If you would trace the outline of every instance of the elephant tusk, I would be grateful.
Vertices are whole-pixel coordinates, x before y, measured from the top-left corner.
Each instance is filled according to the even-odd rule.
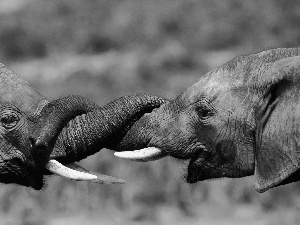
[[[159,149],[155,147],[147,147],[149,148],[145,148],[138,150],[133,151],[115,152],[114,155],[121,158],[129,159],[134,161],[143,162],[154,161],[163,158],[167,156],[168,155],[164,153]]]
[[[73,164],[68,164],[67,166],[72,169],[76,171],[77,171],[94,175],[98,178],[96,179],[91,180],[91,182],[103,184],[121,184],[126,182],[125,180],[118,178],[102,174],[90,171],[82,167],[75,163],[71,163]]]
[[[73,169],[67,167],[55,160],[49,160],[45,167],[47,169],[53,173],[65,178],[66,178],[79,181],[84,180],[92,180],[98,178],[95,175],[84,172],[77,171]]]
[[[53,160],[49,160],[45,167],[47,169],[53,173],[65,178],[78,181],[88,181],[96,183],[107,184],[119,183],[118,184],[124,183],[127,181],[121,180],[123,179],[115,178],[110,176],[99,174],[92,172],[90,172],[87,170],[74,163],[70,164],[69,163],[66,167],[57,161],[52,159]]]

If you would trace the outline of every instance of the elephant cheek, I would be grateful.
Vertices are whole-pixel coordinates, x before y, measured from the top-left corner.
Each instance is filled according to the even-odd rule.
[[[254,164],[253,153],[251,156],[252,149],[250,148],[251,146],[244,145],[240,145],[240,144],[230,139],[225,139],[221,141],[216,145],[216,155],[214,161],[214,165],[219,171],[220,177],[230,177],[235,178],[250,175],[253,173]]]
[[[0,182],[3,183],[14,183],[25,186],[34,188],[36,190],[40,190],[43,186],[43,173],[35,168],[32,164],[22,157],[20,153],[16,153],[18,154],[13,154],[12,156],[0,157]]]
[[[237,148],[234,142],[230,140],[221,140],[216,146],[214,151],[209,152],[205,151],[201,152],[193,157],[190,162],[188,168],[188,174],[186,179],[188,183],[194,183],[198,181],[215,178],[226,177],[235,177],[235,170],[230,168],[234,168],[236,164]]]
[[[234,163],[237,158],[237,147],[235,143],[232,140],[226,139],[222,140],[216,145],[216,151],[218,158],[218,164],[220,164],[221,165]]]
[[[241,155],[239,155],[238,148],[236,144],[233,140],[227,139],[225,139],[221,141],[216,145],[216,160],[215,167],[219,169],[219,173],[217,177],[239,177],[243,172],[241,168],[243,168],[246,166],[240,166],[244,164],[244,163],[241,158]]]

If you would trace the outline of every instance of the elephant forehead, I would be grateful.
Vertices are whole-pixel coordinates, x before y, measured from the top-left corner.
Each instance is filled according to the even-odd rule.
[[[223,94],[227,92],[234,87],[239,85],[242,84],[242,81],[232,79],[233,75],[239,72],[237,71],[238,70],[229,72],[230,71],[222,71],[218,70],[220,71],[214,71],[207,74],[196,83],[186,90],[184,94],[183,94],[185,98],[189,99],[192,102],[197,101],[201,96],[205,96],[209,97],[212,101]]]
[[[14,105],[27,114],[31,114],[35,113],[37,109],[41,107],[41,105],[45,104],[46,99],[40,94],[33,89],[27,82],[17,75],[11,71],[6,68],[3,64],[0,64],[0,102],[6,102],[10,103]]]

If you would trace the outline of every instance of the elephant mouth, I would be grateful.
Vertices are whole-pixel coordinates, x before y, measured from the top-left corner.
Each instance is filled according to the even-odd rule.
[[[196,153],[191,159],[188,165],[186,180],[189,183],[195,183],[202,180],[205,180],[204,166],[206,163],[206,157],[201,156],[201,153]]]
[[[39,170],[33,165],[26,163],[19,159],[13,159],[9,161],[10,167],[11,168],[16,168],[12,170],[16,171],[13,173],[16,175],[10,175],[6,177],[5,175],[1,175],[1,180],[5,183],[16,183],[24,186],[31,187],[36,190],[40,190],[43,188],[44,182],[43,173]]]
[[[200,151],[193,156],[190,161],[188,166],[188,170],[186,180],[189,183],[195,183],[201,181],[215,179],[225,177],[229,177],[233,178],[237,177],[241,177],[241,175],[237,173],[236,174],[236,169],[231,167],[227,164],[225,162],[217,153],[212,153],[206,150],[204,151]],[[250,176],[253,173],[249,173]]]
[[[26,172],[25,174],[26,174],[27,181],[27,185],[24,186],[29,186],[36,190],[41,190],[43,188],[44,182],[43,173],[42,173],[36,169],[32,168],[28,168]]]
[[[208,159],[210,156],[209,152],[205,149],[207,148],[202,147],[201,149],[194,154],[190,161],[188,165],[186,180],[189,183],[196,183],[196,182],[208,179],[209,175],[208,173],[211,173],[212,166],[208,163]]]
[[[191,158],[188,164],[186,179],[186,182],[191,183],[195,183],[201,181],[214,179],[224,177],[236,177],[236,176],[230,174],[230,167],[227,167],[229,166],[225,164],[224,158],[223,158],[219,155],[217,151],[211,151],[207,149],[207,146],[201,145],[200,145]],[[213,148],[211,145],[209,149]]]

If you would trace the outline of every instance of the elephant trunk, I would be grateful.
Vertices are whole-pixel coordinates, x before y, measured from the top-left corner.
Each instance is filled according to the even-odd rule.
[[[80,96],[75,96],[71,95],[71,96],[64,97],[47,103],[40,112],[36,122],[35,123],[35,129],[31,135],[30,139],[32,146],[32,153],[35,163],[37,167],[43,167],[48,160],[59,134],[69,121],[79,115],[90,112],[99,108],[95,103],[88,99],[84,97]]]
[[[136,161],[150,161],[160,159],[168,154],[168,150],[171,151],[171,148],[167,148],[168,141],[164,142],[170,137],[170,128],[173,122],[173,114],[175,110],[171,107],[173,106],[172,102],[165,102],[167,103],[149,113],[145,114],[137,121],[133,124],[122,139],[118,144],[115,150],[120,150],[124,151],[115,153],[116,156],[129,159]]]
[[[182,109],[186,108],[189,102],[184,95],[179,95],[174,99],[162,105],[148,114],[146,114],[133,124],[121,141],[118,145],[118,149],[124,152],[116,152],[115,155],[122,158],[130,159],[136,161],[151,161],[159,159],[168,155],[180,159],[189,159],[197,152],[193,150],[184,152],[182,150],[191,143],[188,131],[187,130],[186,121],[189,115],[185,114]],[[186,137],[179,142],[177,137],[182,137]],[[174,129],[174,127],[178,127],[178,129]]]
[[[129,130],[132,125],[146,113],[150,113],[153,109],[158,107],[166,101],[159,97],[142,94],[136,94],[134,95],[126,96],[116,100],[96,110],[83,114],[70,121],[62,130],[59,134],[56,144],[50,158],[56,158],[64,163],[68,163],[80,160],[99,151],[102,148],[106,148],[120,150],[119,145],[127,131]],[[45,133],[47,133],[47,129],[40,133],[41,137]]]

